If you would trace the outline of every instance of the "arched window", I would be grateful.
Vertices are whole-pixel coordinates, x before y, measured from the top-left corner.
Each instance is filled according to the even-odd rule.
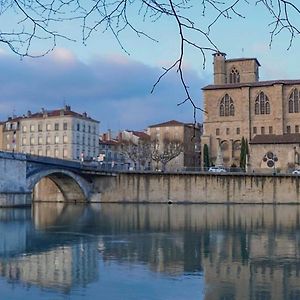
[[[296,88],[291,92],[288,103],[289,113],[298,113],[299,111],[299,90]]]
[[[225,95],[221,100],[219,109],[220,115],[221,116],[234,116],[235,112],[234,104],[232,98],[227,94],[225,94]]]
[[[234,67],[231,70],[231,71],[229,75],[230,83],[239,83],[240,81],[240,75],[238,70]]]
[[[269,98],[262,92],[260,92],[260,93],[257,97],[255,101],[255,113],[256,115],[261,114],[270,114],[270,105]]]

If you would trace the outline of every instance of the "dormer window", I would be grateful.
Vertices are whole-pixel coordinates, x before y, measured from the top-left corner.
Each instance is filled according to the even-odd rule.
[[[231,70],[231,71],[229,75],[229,82],[232,83],[239,83],[240,81],[240,75],[238,70],[234,67]]]

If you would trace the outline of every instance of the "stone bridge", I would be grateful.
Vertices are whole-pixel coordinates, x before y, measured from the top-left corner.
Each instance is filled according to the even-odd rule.
[[[31,196],[35,186],[44,178],[50,179],[62,194],[65,201],[90,201],[95,195],[93,187],[93,182],[92,178],[99,176],[116,176],[112,172],[102,171],[91,165],[81,163],[81,162],[45,157],[19,153],[5,152],[0,151],[0,194],[27,194]],[[24,200],[7,200],[15,205],[28,203],[30,205],[31,197],[24,197]],[[0,198],[0,207],[1,205],[1,196]]]
[[[32,191],[36,194],[36,187],[41,183],[43,178],[47,178],[55,189],[60,191],[61,198],[50,199],[54,201],[106,202],[127,203],[196,203],[209,204],[213,203],[226,204],[285,204],[289,203],[300,204],[300,176],[289,174],[280,174],[226,173],[221,174],[205,172],[181,172],[173,173],[151,172],[123,172],[115,173],[104,171],[90,165],[83,165],[79,162],[63,160],[46,157],[41,157],[16,153],[0,152],[0,206],[12,206],[30,204]],[[21,199],[15,197],[16,193],[29,196]],[[3,193],[10,193],[8,200],[3,200]],[[42,190],[40,199],[44,201],[44,194]]]

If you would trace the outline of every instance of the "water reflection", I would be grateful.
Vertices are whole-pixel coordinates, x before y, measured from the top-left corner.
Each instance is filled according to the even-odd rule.
[[[205,286],[203,299],[211,300],[230,299],[300,299],[300,286],[299,282],[300,268],[300,206],[268,206],[178,205],[121,205],[115,204],[89,205],[67,205],[60,203],[41,203],[34,206],[32,212],[28,210],[0,210],[0,228],[2,239],[0,243],[0,275],[14,282],[20,282],[68,292],[77,287],[84,287],[93,282],[101,281],[99,262],[133,266],[140,265],[164,277],[193,276],[204,278]]]

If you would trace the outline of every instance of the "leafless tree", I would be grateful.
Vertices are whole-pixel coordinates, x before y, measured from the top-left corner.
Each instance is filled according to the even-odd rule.
[[[137,167],[138,168],[146,169],[148,163],[151,162],[151,146],[149,141],[147,140],[139,140],[137,144],[136,144],[131,141],[122,141],[121,146],[121,153],[126,157],[124,158],[128,159],[134,163]]]
[[[178,156],[183,152],[183,143],[180,141],[174,140],[164,139],[162,144],[160,141],[156,140],[155,139],[152,143],[152,153],[151,155],[152,159],[156,164],[156,168],[158,171],[159,167],[160,163],[164,172],[167,164],[172,160]]]
[[[116,39],[122,49],[128,54],[128,50],[123,46],[122,33],[126,30],[132,31],[139,37],[144,37],[157,42],[156,38],[147,33],[140,27],[136,17],[139,16],[141,20],[151,24],[161,19],[166,20],[172,20],[178,31],[178,56],[170,65],[163,68],[163,72],[153,86],[152,92],[164,76],[174,69],[178,72],[186,96],[178,105],[189,102],[194,108],[194,118],[196,122],[196,111],[201,109],[191,97],[188,84],[184,75],[184,58],[187,47],[193,47],[201,53],[204,67],[208,52],[218,52],[219,50],[216,42],[211,39],[210,33],[216,23],[235,17],[245,18],[242,12],[242,5],[256,4],[257,9],[263,9],[270,14],[270,45],[276,35],[286,32],[290,38],[288,48],[292,45],[294,38],[299,35],[299,26],[297,21],[300,14],[300,3],[295,1],[279,0],[225,0],[221,1],[215,0],[110,0],[2,0],[0,4],[0,16],[4,22],[0,31],[0,42],[4,43],[15,53],[21,56],[36,56],[46,54],[56,46],[58,39],[74,39],[66,32],[62,32],[60,24],[64,22],[70,22],[69,27],[80,28],[82,35],[82,41],[85,45],[89,38],[99,31],[110,31]],[[194,19],[189,12],[193,10],[199,12],[199,19]],[[37,53],[35,49],[40,49],[40,40],[44,45],[44,51]],[[208,21],[203,22],[200,16],[205,16]]]

